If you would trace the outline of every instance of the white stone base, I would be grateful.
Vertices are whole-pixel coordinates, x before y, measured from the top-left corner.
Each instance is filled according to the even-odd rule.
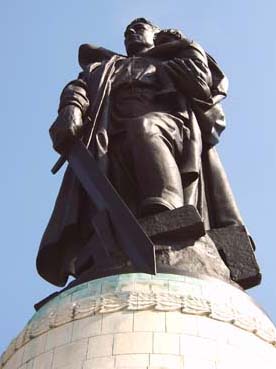
[[[274,326],[267,317],[244,292],[221,281],[163,274],[153,276],[142,274],[128,274],[112,277],[102,278],[76,287],[66,291],[45,305],[32,319],[17,338],[12,342],[1,358],[0,369],[107,369],[111,368],[130,369],[223,369],[256,368],[276,369],[276,334]]]

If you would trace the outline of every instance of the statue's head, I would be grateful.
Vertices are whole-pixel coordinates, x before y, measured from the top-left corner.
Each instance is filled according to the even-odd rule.
[[[154,38],[154,42],[155,46],[156,46],[169,42],[177,41],[183,39],[184,37],[184,36],[179,30],[173,29],[165,29],[155,34]]]
[[[160,31],[160,29],[148,20],[144,18],[137,18],[132,21],[127,27],[124,34],[125,38],[125,44],[126,50],[128,55],[134,55],[140,52],[148,50],[154,46],[154,37],[156,33]]]

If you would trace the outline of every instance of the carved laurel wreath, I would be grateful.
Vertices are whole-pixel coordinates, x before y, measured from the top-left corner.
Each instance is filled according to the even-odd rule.
[[[276,346],[276,332],[272,323],[261,310],[252,304],[253,308],[248,309],[248,305],[243,311],[242,304],[230,304],[220,300],[216,301],[199,296],[188,294],[147,292],[142,292],[128,291],[81,298],[77,301],[52,306],[50,309],[43,314],[37,314],[24,329],[11,343],[7,349],[2,355],[0,369],[16,351],[31,340],[47,332],[51,329],[61,326],[72,321],[85,318],[97,314],[105,314],[115,312],[121,310],[137,311],[142,310],[154,310],[167,312],[174,311],[181,311],[182,313],[208,317],[213,319],[232,324],[242,329],[253,333],[264,341]]]

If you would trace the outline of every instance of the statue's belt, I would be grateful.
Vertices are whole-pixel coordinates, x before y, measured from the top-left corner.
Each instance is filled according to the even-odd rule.
[[[115,97],[122,96],[127,96],[130,94],[134,95],[137,94],[145,93],[153,95],[158,93],[158,86],[152,83],[140,83],[134,82],[136,83],[128,83],[120,84],[116,86],[112,89],[112,97],[115,96]]]

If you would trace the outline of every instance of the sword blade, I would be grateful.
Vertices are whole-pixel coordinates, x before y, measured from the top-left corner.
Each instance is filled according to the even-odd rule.
[[[104,175],[99,168],[95,159],[85,146],[81,141],[76,141],[68,155],[68,161],[78,179],[86,191],[92,202],[99,211],[107,209],[117,237],[121,247],[128,256],[134,267],[137,268],[137,271],[151,274],[156,274],[156,267],[154,246],[150,238],[146,235],[134,216],[114,188],[108,179]]]

